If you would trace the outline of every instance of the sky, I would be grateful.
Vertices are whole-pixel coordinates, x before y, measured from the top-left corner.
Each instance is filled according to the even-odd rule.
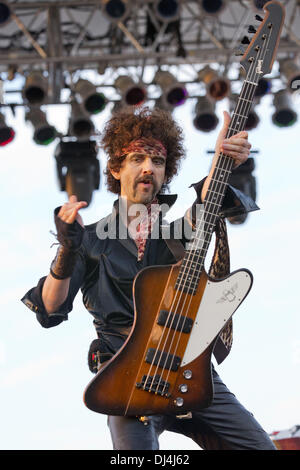
[[[112,446],[105,416],[88,410],[83,403],[83,391],[93,376],[87,367],[87,354],[90,342],[96,337],[91,317],[82,305],[81,294],[77,295],[69,320],[55,328],[45,329],[40,326],[34,314],[19,300],[41,277],[48,274],[50,263],[55,255],[56,247],[51,248],[54,238],[50,231],[54,231],[53,209],[67,201],[67,195],[59,190],[54,157],[56,142],[44,148],[33,143],[31,126],[24,123],[24,109],[17,106],[15,118],[7,112],[7,122],[16,129],[15,140],[0,150],[1,180],[1,264],[0,403],[0,448],[9,450],[22,449],[79,449],[111,450]],[[248,268],[254,276],[254,283],[249,295],[234,315],[234,341],[230,356],[216,368],[224,382],[246,408],[251,411],[267,432],[286,429],[300,423],[300,400],[299,273],[299,181],[300,159],[299,142],[300,120],[291,128],[278,128],[271,123],[272,105],[270,96],[266,96],[257,108],[261,121],[257,128],[249,132],[249,141],[258,153],[254,155],[258,211],[251,213],[244,225],[228,225],[232,271],[241,268]],[[223,101],[218,104],[217,110],[220,121],[216,130],[206,135],[194,129],[192,103],[188,102],[175,111],[174,116],[184,130],[186,155],[179,174],[170,185],[171,193],[178,193],[178,199],[170,215],[173,219],[181,215],[194,200],[194,191],[189,185],[203,178],[208,172],[212,157],[207,151],[213,149],[222,124],[222,111],[228,107]],[[110,212],[115,196],[107,193],[102,172],[105,166],[105,156],[100,150],[101,178],[100,190],[94,192],[91,206],[81,211],[84,222],[88,224],[96,221]],[[192,440],[166,431],[160,438],[160,448],[187,450],[199,448]],[[55,124],[61,132],[66,132],[68,111],[66,106],[49,106],[47,112],[49,122]],[[109,108],[93,119],[100,132],[110,112]],[[211,263],[209,251],[206,264]]]

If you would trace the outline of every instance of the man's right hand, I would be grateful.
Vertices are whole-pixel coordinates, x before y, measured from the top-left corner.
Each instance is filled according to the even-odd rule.
[[[57,214],[60,219],[67,223],[71,224],[76,220],[83,228],[84,226],[82,218],[78,212],[81,208],[85,207],[89,204],[85,201],[77,201],[77,197],[75,195],[71,195],[69,198],[69,202],[65,203],[61,208]]]

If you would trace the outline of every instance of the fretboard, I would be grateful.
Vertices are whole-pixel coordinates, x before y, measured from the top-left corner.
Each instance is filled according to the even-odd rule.
[[[185,252],[175,287],[191,294],[195,293],[197,289],[201,273],[204,268],[205,259],[216,224],[219,212],[221,208],[228,183],[229,178],[231,174],[234,162],[232,158],[225,155],[221,152],[218,157],[206,195],[202,210],[199,217],[196,218],[194,237]],[[244,129],[253,100],[256,83],[248,80],[245,80],[227,131],[226,138],[228,138]]]

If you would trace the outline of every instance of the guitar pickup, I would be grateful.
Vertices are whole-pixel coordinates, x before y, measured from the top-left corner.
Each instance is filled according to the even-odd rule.
[[[149,348],[146,354],[146,362],[151,364],[152,365],[156,365],[161,368],[173,371],[177,371],[179,367],[181,362],[181,358],[178,356],[167,353],[153,348]]]
[[[164,310],[161,310],[158,317],[157,324],[163,326],[185,333],[190,333],[193,325],[193,321],[192,318],[187,317]]]

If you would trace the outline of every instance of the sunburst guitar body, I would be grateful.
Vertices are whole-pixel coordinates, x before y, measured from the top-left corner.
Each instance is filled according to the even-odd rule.
[[[197,292],[193,294],[178,290],[174,287],[179,274],[181,262],[175,265],[167,266],[155,266],[143,269],[136,278],[134,283],[135,321],[131,332],[120,351],[102,367],[86,389],[84,399],[87,406],[93,411],[115,415],[180,414],[208,406],[211,401],[213,393],[210,366],[212,353],[216,338],[248,293],[252,284],[252,274],[244,269],[232,273],[224,279],[216,281],[209,278],[204,270],[201,274]]]

